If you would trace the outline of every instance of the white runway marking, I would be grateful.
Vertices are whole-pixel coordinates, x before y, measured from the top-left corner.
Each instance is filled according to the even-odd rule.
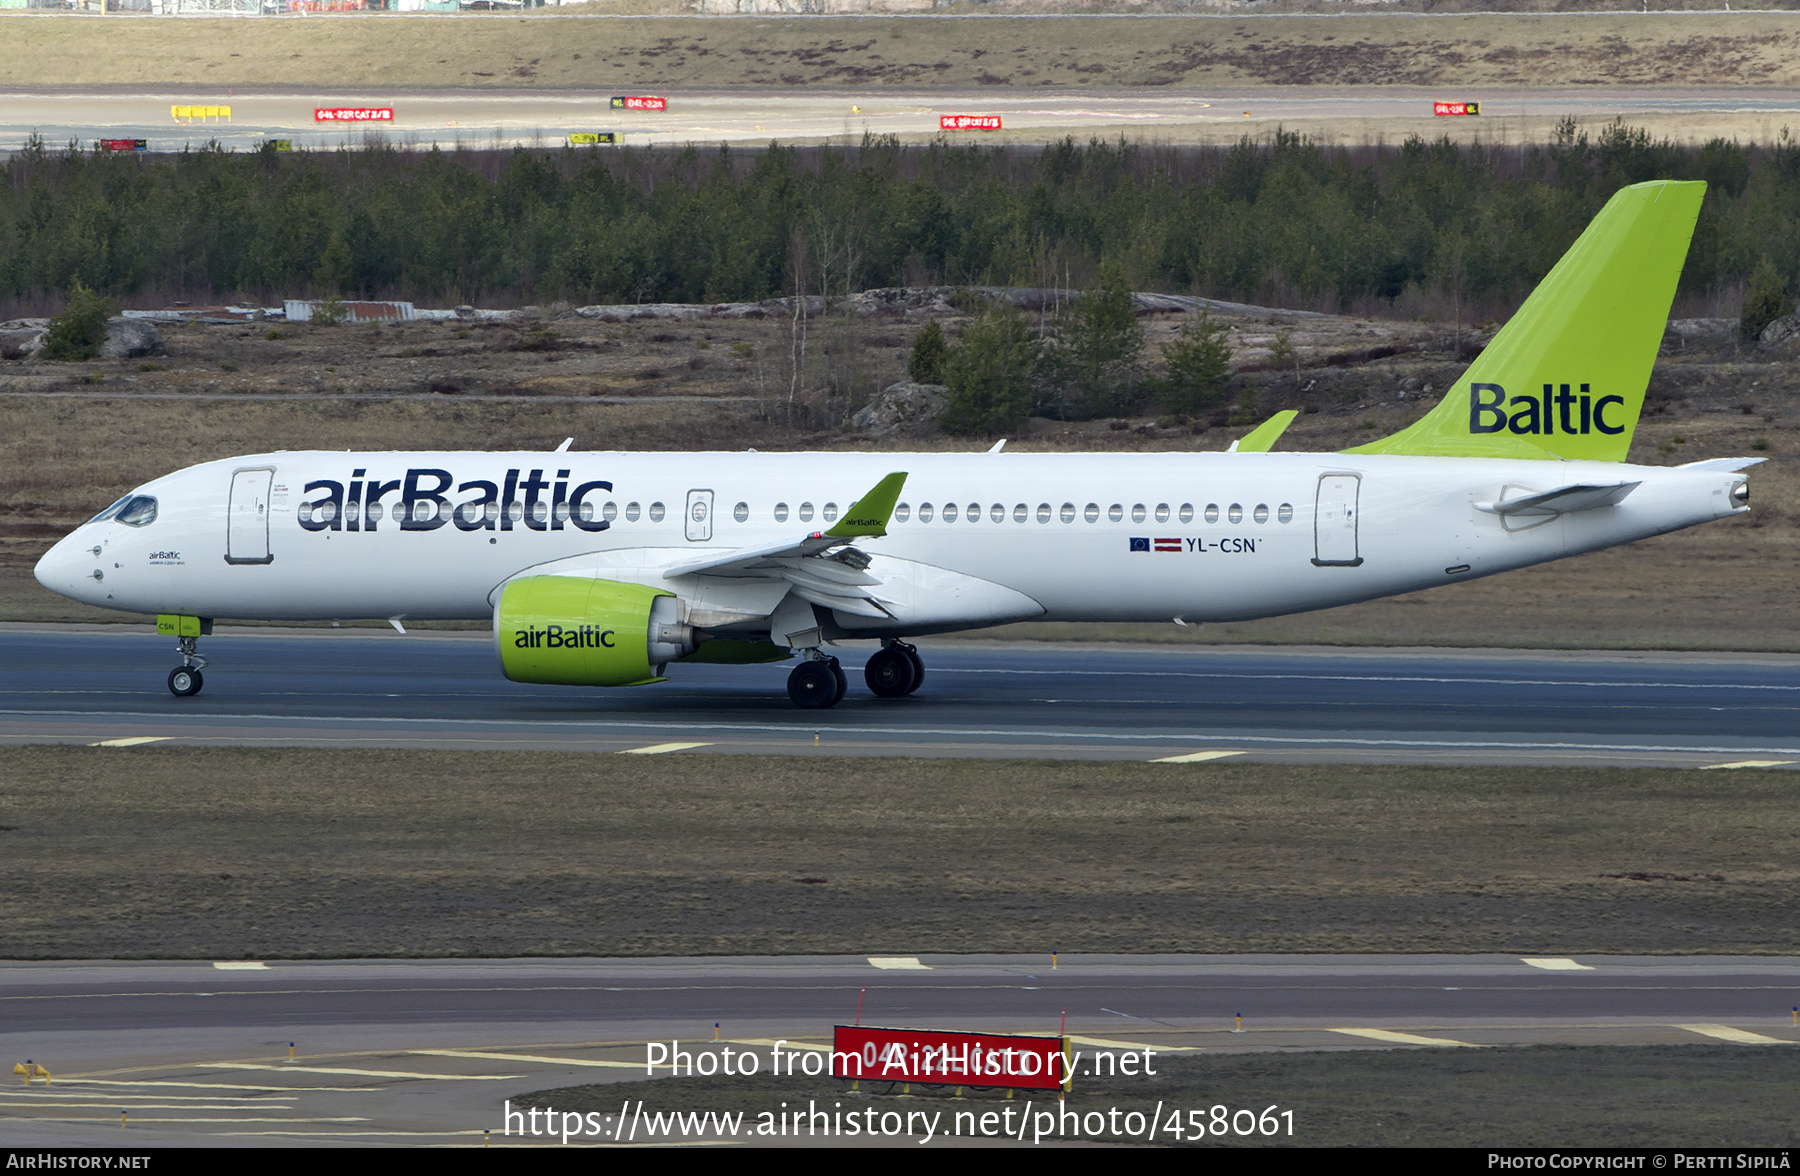
[[[671,742],[624,750],[619,754],[636,754],[640,755],[661,754],[709,746],[713,744],[701,742]]]
[[[931,970],[929,966],[922,964],[917,957],[867,957],[868,963],[877,969],[890,970]]]
[[[268,965],[261,961],[216,961],[212,963],[213,969],[231,971],[268,970]]]
[[[88,745],[95,747],[128,747],[168,740],[173,737],[164,736],[162,737],[128,737],[112,739],[95,743]]]
[[[1526,958],[1522,957],[1521,962],[1532,967],[1547,970],[1571,971],[1584,970],[1595,970],[1592,966],[1580,964],[1569,958]]]
[[[768,1038],[758,1039],[727,1039],[727,1043],[744,1045],[774,1047],[779,1044],[790,1050],[804,1050],[829,1053],[833,1051],[831,1046],[788,1040]]]
[[[1186,1047],[1137,1043],[1070,1035],[1069,1039],[1072,1043],[1110,1050],[1114,1049],[1143,1051],[1150,1050],[1160,1053],[1187,1052],[1197,1051],[1202,1047]]]
[[[1451,1039],[1431,1037],[1379,1029],[1341,1027],[1328,1030],[1332,1032],[1395,1044],[1481,1048],[1471,1043]]]
[[[415,1055],[464,1058],[585,1067],[642,1069],[642,1063],[631,1062],[515,1054],[505,1053],[455,1050],[413,1050],[408,1052]]]
[[[1796,761],[1784,760],[1746,760],[1719,764],[1702,765],[1698,770],[1713,770],[1759,768],[1765,768],[1790,765]]]
[[[1241,756],[1244,752],[1225,750],[1212,750],[1160,758],[1148,761],[1154,763],[1183,763],[1202,762],[1236,756]]]
[[[1675,1027],[1691,1032],[1720,1040],[1747,1045],[1785,1044],[1797,1044],[1789,1041],[1734,1028],[1723,1024],[1698,1023],[1696,1024],[1683,1024]]]
[[[457,1081],[502,1080],[516,1080],[526,1076],[517,1074],[499,1074],[465,1075],[321,1067],[223,1062],[196,1064],[201,1068],[253,1071],[270,1071],[343,1075],[378,1078]]]

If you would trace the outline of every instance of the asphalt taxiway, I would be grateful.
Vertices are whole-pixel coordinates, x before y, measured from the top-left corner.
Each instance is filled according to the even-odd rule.
[[[647,1042],[677,1040],[692,1051],[752,1050],[766,1073],[772,1048],[819,1052],[838,1023],[950,1027],[994,1032],[1069,1033],[1081,1050],[1192,1052],[1567,1044],[1702,1044],[1771,1047],[1800,1044],[1790,1007],[1800,1003],[1800,959],[1450,956],[927,956],[907,957],[357,962],[0,963],[0,1058],[30,1059],[54,1077],[0,1094],[0,1129],[11,1146],[120,1144],[120,1112],[129,1116],[129,1143],[479,1143],[485,1127],[499,1144],[503,1101],[537,1089],[644,1078]]]
[[[1457,133],[1518,142],[1541,138],[1560,118],[1613,119],[1686,129],[1676,137],[1723,134],[1764,141],[1800,114],[1800,91],[1761,87],[1527,87],[1455,92],[1412,86],[1305,86],[1210,90],[1187,89],[1040,91],[982,89],[977,91],[759,87],[658,93],[668,104],[662,111],[613,110],[610,91],[485,90],[369,91],[266,89],[201,93],[122,88],[0,92],[0,151],[18,150],[35,134],[54,147],[103,139],[146,139],[149,151],[174,152],[215,143],[243,151],[277,138],[305,150],[359,145],[372,132],[392,143],[439,149],[563,146],[571,133],[610,131],[625,145],[859,141],[865,134],[923,141],[938,136],[944,115],[999,115],[1002,131],[949,131],[957,140],[1031,142],[1122,136],[1177,143],[1234,141],[1238,135],[1280,125],[1325,142],[1362,142],[1383,135]],[[1445,98],[1480,101],[1476,118],[1435,118],[1434,101]],[[315,111],[386,111],[378,121],[320,122]]]
[[[643,688],[600,690],[521,685],[500,677],[490,637],[477,633],[221,628],[200,645],[210,662],[202,695],[177,700],[164,689],[174,645],[139,626],[42,626],[0,625],[0,743],[166,743],[204,745],[1016,757],[1095,759],[1241,758],[1280,762],[1499,763],[1707,767],[1800,766],[1800,656],[1091,645],[953,641],[921,642],[927,677],[918,694],[899,700],[876,699],[860,680],[870,642],[838,649],[852,684],[844,702],[828,711],[799,711],[785,696],[788,662],[746,667],[673,665],[668,683]]]

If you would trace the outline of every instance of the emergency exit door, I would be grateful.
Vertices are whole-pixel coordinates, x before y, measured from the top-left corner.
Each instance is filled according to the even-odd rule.
[[[1359,566],[1364,561],[1360,558],[1358,541],[1360,476],[1351,474],[1329,474],[1319,477],[1314,514],[1315,532],[1315,556],[1312,561],[1315,566]]]
[[[228,507],[228,544],[225,559],[228,564],[268,564],[272,562],[269,540],[269,495],[273,471],[269,469],[236,471],[233,476]]]
[[[685,538],[690,541],[709,541],[712,536],[713,491],[696,489],[688,491],[685,518]]]

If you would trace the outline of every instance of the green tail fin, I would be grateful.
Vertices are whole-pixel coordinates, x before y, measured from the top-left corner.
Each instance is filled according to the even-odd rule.
[[[1398,434],[1346,451],[1350,453],[1623,461],[1626,457],[1705,190],[1704,182],[1657,181],[1629,186],[1617,192],[1504,327],[1431,412]]]

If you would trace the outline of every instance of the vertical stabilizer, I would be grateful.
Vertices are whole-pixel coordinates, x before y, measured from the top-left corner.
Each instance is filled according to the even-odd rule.
[[[1351,453],[1624,461],[1627,455],[1705,190],[1704,182],[1655,181],[1625,187],[1611,199],[1510,320],[1431,412],[1400,433],[1347,451]]]

